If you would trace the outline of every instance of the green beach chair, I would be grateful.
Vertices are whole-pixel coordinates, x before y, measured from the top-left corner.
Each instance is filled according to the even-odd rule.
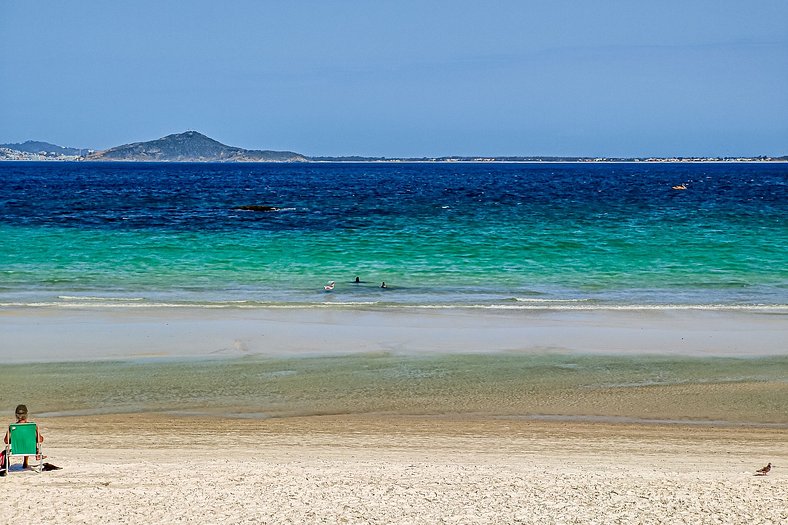
[[[8,474],[11,458],[17,456],[35,456],[38,461],[38,465],[33,469],[37,472],[41,473],[43,465],[43,456],[41,452],[41,447],[37,440],[37,427],[36,423],[28,422],[30,423],[19,423],[9,425],[9,442],[6,446],[5,453],[5,472]]]

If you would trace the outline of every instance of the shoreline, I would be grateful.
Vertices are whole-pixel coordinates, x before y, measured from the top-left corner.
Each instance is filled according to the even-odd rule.
[[[369,301],[264,302],[251,300],[159,302],[153,302],[141,297],[116,298],[108,297],[80,297],[60,296],[59,301],[42,301],[26,302],[12,301],[0,302],[0,310],[26,310],[32,312],[38,310],[113,310],[117,311],[128,310],[230,310],[259,310],[312,310],[317,309],[389,312],[402,311],[486,311],[523,311],[540,313],[571,312],[647,312],[652,311],[661,312],[703,311],[714,312],[745,312],[775,314],[788,314],[788,304],[763,303],[753,304],[695,303],[596,303],[590,300],[566,299],[530,300],[515,299],[508,301],[473,304],[449,304],[443,303],[421,304]]]
[[[788,364],[788,325],[785,314],[733,311],[505,311],[354,309],[4,309],[0,309],[0,358],[8,372],[7,387],[36,408],[37,413],[92,416],[109,413],[144,413],[260,420],[331,414],[375,414],[537,419],[544,418],[671,424],[689,421],[696,425],[787,424],[788,382],[781,372]]]
[[[64,421],[53,426],[58,427],[87,417],[101,421],[109,421],[112,425],[124,427],[123,420],[136,421],[141,418],[167,420],[171,425],[174,420],[187,423],[179,423],[203,427],[213,425],[209,422],[221,421],[224,427],[233,427],[238,423],[253,421],[263,424],[275,423],[282,426],[289,425],[294,420],[314,420],[316,425],[325,418],[351,418],[359,421],[372,420],[404,421],[409,419],[427,424],[434,429],[443,428],[446,433],[454,427],[463,425],[486,426],[529,425],[562,428],[608,429],[613,428],[623,432],[634,430],[658,433],[669,428],[673,431],[691,433],[695,431],[771,432],[788,437],[788,421],[775,423],[697,419],[648,419],[622,416],[564,415],[537,414],[520,416],[516,415],[442,414],[388,414],[372,413],[295,415],[268,417],[264,414],[250,414],[228,413],[221,415],[209,412],[168,410],[164,411],[133,411],[73,410],[60,412],[40,412],[38,419],[46,422],[42,428],[51,428],[54,421]],[[393,426],[383,433],[393,433]],[[399,425],[397,432],[406,433]]]
[[[585,160],[436,160],[385,159],[381,160],[327,160],[281,161],[272,160],[258,161],[228,161],[208,160],[204,161],[194,160],[183,161],[163,160],[102,159],[98,160],[75,158],[0,158],[0,162],[17,163],[46,163],[50,162],[71,163],[133,163],[156,164],[291,164],[299,165],[318,164],[538,164],[666,164],[784,164],[788,161],[781,158],[761,159],[750,158],[721,160],[711,158],[683,159],[673,160],[669,158],[652,159],[646,158],[639,160],[597,160],[593,158]]]
[[[217,309],[195,308],[112,308],[91,306],[83,308],[48,308],[0,307],[0,331],[4,334],[0,352],[0,362],[9,363],[159,358],[214,357],[279,357],[345,355],[381,352],[406,355],[495,353],[534,354],[650,355],[702,357],[763,357],[788,355],[788,316],[781,311],[761,310],[550,310],[374,308],[235,308]]]
[[[671,356],[487,353],[402,355],[390,351],[337,355],[245,356],[205,358],[137,359],[6,364],[6,388],[41,416],[94,418],[143,416],[224,421],[228,426],[240,421],[278,421],[314,417],[396,418],[421,417],[435,421],[483,420],[498,425],[504,420],[514,424],[629,424],[659,427],[759,427],[785,430],[788,426],[788,382],[781,371],[788,367],[788,356],[748,358]]]
[[[225,432],[230,428],[238,438],[238,443],[275,441],[288,436],[301,436],[306,440],[302,445],[319,446],[330,445],[341,438],[346,446],[352,446],[353,441],[378,436],[383,440],[390,440],[388,447],[410,448],[406,442],[428,436],[475,438],[506,438],[553,437],[569,449],[585,441],[622,439],[628,436],[663,442],[679,450],[687,439],[687,446],[702,448],[704,441],[713,436],[744,446],[748,440],[774,446],[778,452],[788,455],[788,446],[783,438],[788,435],[788,427],[777,428],[757,425],[719,425],[715,423],[699,426],[684,422],[668,425],[637,422],[584,421],[570,420],[530,420],[472,415],[449,416],[368,414],[334,414],[266,419],[227,419],[221,416],[213,417],[184,415],[176,417],[168,413],[128,413],[124,414],[100,414],[87,419],[82,416],[40,416],[41,425],[50,441],[57,441],[61,447],[79,446],[82,436],[108,436],[119,447],[133,447],[139,436],[168,436],[160,445],[165,448],[211,446],[211,436]],[[466,444],[490,453],[496,452],[484,444],[469,439]]]
[[[786,314],[743,311],[454,311],[338,309],[90,309],[0,308],[0,361],[6,365],[4,387],[29,407],[45,438],[43,453],[62,470],[38,474],[15,469],[0,482],[10,503],[0,508],[0,522],[25,522],[32,508],[57,509],[36,515],[37,523],[292,523],[482,524],[607,523],[780,523],[788,520],[788,510],[773,502],[788,499],[788,434],[788,382],[781,371],[788,365]],[[768,477],[752,475],[769,462],[776,466]]]

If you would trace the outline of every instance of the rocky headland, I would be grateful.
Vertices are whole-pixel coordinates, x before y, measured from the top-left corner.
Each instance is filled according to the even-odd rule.
[[[189,131],[182,133],[169,135],[157,140],[127,144],[96,152],[86,156],[83,160],[94,161],[146,161],[169,162],[301,162],[309,160],[304,156],[290,151],[250,150],[237,147],[228,146],[195,131]]]

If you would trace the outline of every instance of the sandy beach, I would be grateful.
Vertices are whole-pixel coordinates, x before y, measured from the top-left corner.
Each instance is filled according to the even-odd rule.
[[[788,521],[788,477],[779,466],[788,464],[787,430],[748,428],[696,428],[672,425],[618,425],[413,417],[333,416],[261,421],[176,418],[146,415],[85,418],[54,418],[46,421],[49,460],[65,468],[50,473],[13,472],[0,485],[8,504],[0,507],[1,522],[58,523],[368,523],[393,524],[424,523],[599,523],[776,524]],[[768,461],[778,466],[767,477],[755,477],[752,473]]]
[[[26,401],[42,428],[48,460],[64,469],[40,474],[15,468],[0,484],[7,504],[0,507],[0,522],[63,523],[382,523],[599,523],[776,524],[788,521],[788,422],[784,315],[772,312],[451,312],[438,313],[325,310],[158,310],[18,308],[0,311],[1,355],[6,366],[4,406]],[[752,475],[769,462],[776,466],[767,477]]]

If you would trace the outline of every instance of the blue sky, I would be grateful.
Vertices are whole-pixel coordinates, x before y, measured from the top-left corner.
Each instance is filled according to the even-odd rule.
[[[67,146],[103,148],[194,129],[228,144],[250,148],[291,150],[310,155],[430,156],[435,155],[744,155],[788,154],[788,1],[490,1],[158,1],[136,0],[132,2],[0,0],[0,142],[44,140]]]

